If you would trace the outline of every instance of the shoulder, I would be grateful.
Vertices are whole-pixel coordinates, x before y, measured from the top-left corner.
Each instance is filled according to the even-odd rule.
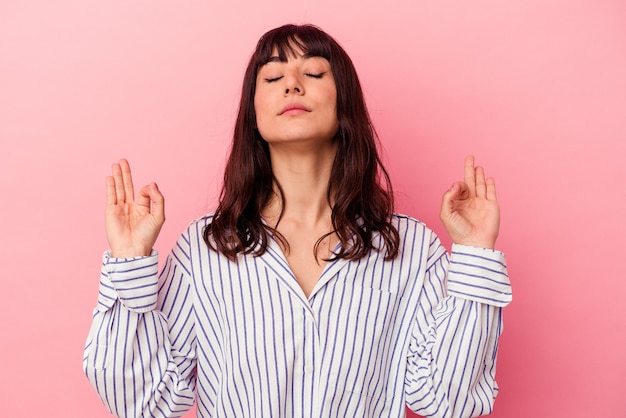
[[[429,228],[425,223],[413,217],[402,214],[394,214],[392,218],[392,225],[397,228],[400,239],[401,246],[414,245],[419,241],[421,246],[430,247],[441,247],[441,241],[434,231]]]
[[[399,233],[401,237],[409,232],[422,234],[427,235],[434,235],[434,232],[426,226],[426,224],[419,220],[415,218],[408,215],[400,214],[395,213],[392,217],[391,221],[393,226],[397,228]]]
[[[437,259],[446,254],[447,252],[436,233],[426,226],[426,224],[410,216],[401,214],[394,214],[391,221],[398,230],[400,241],[400,249],[403,254],[417,252],[423,255],[427,256],[428,260]]]
[[[194,219],[189,223],[188,228],[202,229],[206,227],[213,219],[214,215],[213,211],[209,213],[205,214],[195,219]]]
[[[185,229],[181,234],[181,239],[188,242],[192,242],[196,241],[199,236],[201,240],[204,233],[204,230],[208,224],[210,224],[213,218],[213,213],[208,213],[190,221]]]

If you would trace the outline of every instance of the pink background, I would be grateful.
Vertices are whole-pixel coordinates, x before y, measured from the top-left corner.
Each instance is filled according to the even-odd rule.
[[[243,69],[259,35],[285,22],[316,23],[340,40],[357,65],[397,194],[399,210],[419,218],[443,236],[437,215],[441,193],[462,174],[463,155],[472,152],[496,179],[503,215],[499,248],[506,252],[514,287],[514,302],[506,309],[498,372],[501,391],[493,417],[626,417],[626,321],[624,252],[626,187],[626,3],[622,0],[341,1],[293,2],[273,0],[241,2],[211,1],[85,1],[1,0],[0,5],[0,254],[1,260],[0,406],[5,417],[109,417],[81,370],[82,351],[96,297],[101,252],[107,247],[103,229],[104,181],[112,162],[123,156],[131,160],[138,184],[156,180],[166,195],[168,220],[157,245],[165,253],[189,221],[214,207],[235,114]]]

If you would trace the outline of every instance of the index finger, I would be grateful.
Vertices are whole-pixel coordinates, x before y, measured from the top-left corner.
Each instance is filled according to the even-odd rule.
[[[476,196],[476,190],[475,167],[475,160],[473,155],[468,155],[465,159],[464,174],[465,182],[468,187],[470,196]]]

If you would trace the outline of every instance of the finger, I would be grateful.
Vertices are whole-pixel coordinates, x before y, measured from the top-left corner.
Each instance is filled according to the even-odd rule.
[[[469,190],[470,196],[476,196],[476,191],[475,170],[474,165],[475,161],[474,156],[468,155],[465,159],[464,174],[465,182]]]
[[[134,191],[130,166],[127,160],[121,159],[119,163],[120,164],[124,189],[126,198],[127,201],[132,202],[134,199]]]
[[[486,195],[488,200],[497,200],[495,181],[495,179],[493,178],[488,178],[486,181]]]
[[[476,196],[482,198],[486,197],[486,190],[485,175],[483,167],[479,166],[475,168],[475,172],[476,186],[475,184],[476,192]]]
[[[156,218],[158,222],[163,223],[165,219],[164,206],[164,198],[158,189],[157,183],[152,183],[152,184],[145,186],[140,190],[137,203],[150,209],[150,213]]]
[[[117,203],[117,197],[115,187],[115,181],[113,177],[109,175],[106,179],[106,204],[107,206],[116,205]]]
[[[440,215],[443,217],[451,213],[455,210],[455,202],[460,199],[466,197],[469,191],[467,185],[461,182],[455,182],[451,187],[442,197],[442,202]]]
[[[143,206],[149,210],[150,208],[150,204],[151,200],[150,195],[150,191],[151,185],[147,185],[143,187],[139,191],[136,202],[139,206]]]
[[[112,166],[112,176],[114,180],[114,185],[116,196],[116,203],[119,204],[126,202],[125,192],[124,188],[123,183],[122,171],[119,163],[114,163]]]

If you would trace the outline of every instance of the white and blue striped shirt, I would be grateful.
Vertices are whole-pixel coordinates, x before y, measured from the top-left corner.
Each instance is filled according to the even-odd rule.
[[[335,260],[328,263],[309,298],[305,297],[277,242],[272,241],[264,256],[240,255],[235,263],[204,245],[201,232],[211,217],[205,217],[193,222],[176,243],[158,279],[158,255],[133,259],[117,259],[104,255],[98,301],[83,358],[85,373],[111,412],[122,417],[174,417],[183,415],[196,401],[198,417],[404,417],[406,404],[420,415],[442,417],[467,417],[490,413],[497,390],[495,375],[498,338],[502,329],[501,308],[511,300],[511,290],[502,253],[495,251],[455,245],[450,259],[435,234],[413,218],[399,215],[393,218],[401,237],[399,257],[387,262],[377,250],[357,261]]]

